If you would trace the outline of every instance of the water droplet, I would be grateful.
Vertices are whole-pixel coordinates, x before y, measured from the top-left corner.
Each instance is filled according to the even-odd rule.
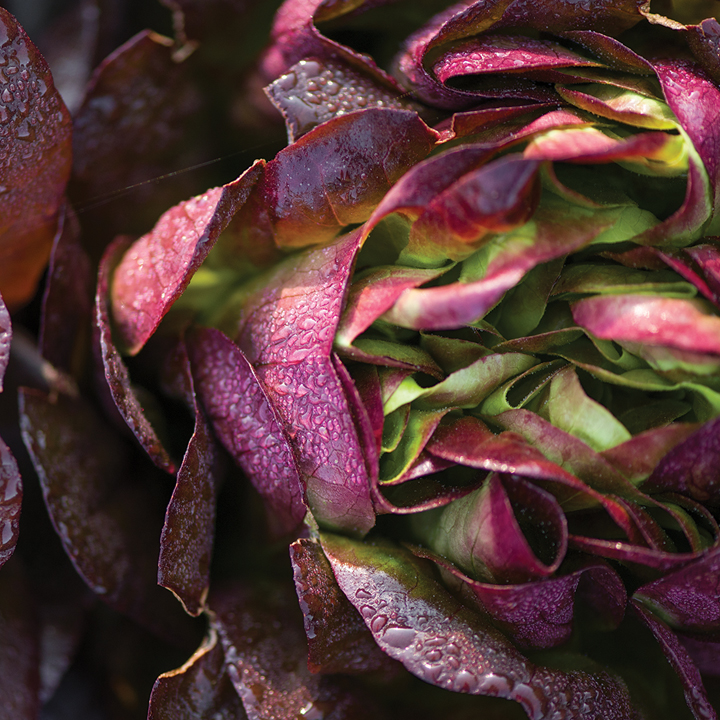
[[[13,536],[12,526],[10,521],[4,521],[2,531],[2,536],[0,540],[2,545],[5,545],[10,542],[10,541]]]
[[[8,103],[12,102],[13,98],[12,93],[6,88],[3,92],[1,97],[4,103]]]
[[[355,594],[357,598],[361,598],[368,599],[374,597],[371,593],[366,590],[361,588],[357,590]]]
[[[521,704],[531,719],[539,719],[545,716],[545,711],[547,708],[547,698],[540,694],[539,690],[523,683],[519,683],[515,687],[512,693],[511,697]]]
[[[384,627],[387,623],[388,619],[385,615],[378,615],[374,617],[370,624],[370,628],[373,633],[379,633]]]
[[[478,686],[478,693],[494,697],[508,697],[511,689],[510,683],[508,679],[491,673],[488,673],[481,676]]]
[[[416,631],[410,628],[391,627],[386,630],[382,637],[382,639],[389,645],[398,649],[404,649],[413,643],[416,635]]]
[[[478,680],[476,676],[467,670],[461,670],[454,676],[452,684],[452,690],[456,692],[473,693],[478,686]]]

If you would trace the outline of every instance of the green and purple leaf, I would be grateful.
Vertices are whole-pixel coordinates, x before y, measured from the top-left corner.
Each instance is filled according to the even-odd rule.
[[[551,718],[555,712],[571,717],[600,717],[626,720],[637,717],[623,683],[607,672],[561,671],[534,665],[519,653],[512,643],[484,618],[461,604],[433,578],[424,565],[407,551],[382,541],[367,544],[331,535],[322,535],[321,541],[338,583],[344,594],[361,614],[380,647],[393,658],[402,662],[409,671],[427,682],[455,692],[503,697],[519,702],[532,720]]]
[[[0,437],[0,568],[8,561],[14,552],[18,540],[23,491],[23,485],[17,463],[10,450]]]

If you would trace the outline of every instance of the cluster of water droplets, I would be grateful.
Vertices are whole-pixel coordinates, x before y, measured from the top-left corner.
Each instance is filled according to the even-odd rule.
[[[313,60],[301,60],[270,86],[268,91],[276,104],[285,115],[292,128],[293,140],[302,135],[317,125],[339,115],[370,107],[406,108],[408,104],[389,89],[385,89],[369,77],[350,67],[334,61]]]
[[[45,63],[37,57],[32,59],[28,41],[21,32],[10,38],[3,26],[0,51],[0,166],[5,176],[22,170],[25,165],[38,157],[38,153],[56,142],[58,128],[64,121],[59,99],[38,72],[37,65]]]

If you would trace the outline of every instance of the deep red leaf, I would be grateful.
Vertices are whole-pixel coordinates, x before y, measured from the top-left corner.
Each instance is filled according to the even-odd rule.
[[[50,70],[45,60],[12,15],[0,7],[0,61],[3,91],[0,95],[0,218],[0,291],[6,303],[12,310],[25,303],[32,296],[49,257],[56,226],[57,215],[70,173],[72,145],[70,115],[54,86]]]
[[[0,391],[2,391],[3,385],[3,381],[10,357],[10,351],[12,339],[12,327],[10,314],[0,294]]]
[[[211,630],[210,635],[187,662],[182,667],[163,674],[157,679],[153,687],[148,710],[148,720],[247,720],[241,701],[225,671],[224,664],[224,654],[216,632]]]
[[[94,310],[94,326],[97,346],[104,370],[105,380],[113,401],[123,420],[156,465],[170,473],[175,473],[176,467],[146,415],[143,406],[132,385],[128,370],[114,343],[110,318],[109,303],[110,276],[129,244],[130,240],[121,236],[108,247],[100,263]]]
[[[340,590],[322,548],[316,540],[301,539],[290,545],[290,555],[293,566],[295,584],[308,643],[308,668],[314,673],[363,673],[380,670],[391,673],[396,665],[378,647],[360,615]]]
[[[113,608],[174,642],[187,640],[186,616],[169,593],[157,586],[157,543],[160,532],[161,514],[156,512],[150,488],[151,480],[132,464],[133,452],[103,422],[87,402],[63,395],[50,398],[36,391],[25,390],[20,393],[20,410],[23,438],[38,475],[50,517],[67,553],[78,571],[90,588]]]
[[[23,493],[23,485],[17,463],[10,450],[0,437],[0,568],[4,565],[13,554],[19,535],[19,525]]]
[[[184,202],[165,212],[152,231],[135,242],[123,256],[114,271],[111,292],[112,313],[119,340],[129,354],[136,354],[154,332],[164,316],[188,285],[194,273],[198,269],[233,216],[244,203],[262,174],[264,162],[258,161],[235,181]]]
[[[209,423],[195,396],[192,380],[190,362],[183,344],[178,349],[178,363],[190,390],[190,404],[195,416],[195,426],[177,475],[175,488],[167,508],[160,540],[160,552],[158,562],[158,584],[168,589],[176,595],[190,615],[198,615],[203,609],[210,582],[210,564],[214,539],[216,506],[222,474],[222,464]]]

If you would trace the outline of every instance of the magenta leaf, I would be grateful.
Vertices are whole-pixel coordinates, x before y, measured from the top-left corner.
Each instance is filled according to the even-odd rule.
[[[289,547],[296,589],[303,616],[308,646],[308,668],[314,673],[364,673],[377,670],[392,671],[394,664],[378,647],[360,615],[347,599],[338,586],[327,559],[318,541],[300,538]]]
[[[93,301],[93,280],[90,260],[79,241],[80,228],[77,218],[69,205],[66,205],[60,219],[57,235],[54,242],[43,300],[42,320],[38,345],[44,358],[57,368],[79,378],[83,375],[86,350],[89,346]]]
[[[10,450],[0,437],[0,568],[8,561],[14,552],[19,534],[19,525],[23,493],[23,485],[17,463]]]
[[[601,339],[611,339],[621,344],[630,343],[637,354],[652,362],[656,358],[656,362],[661,369],[666,355],[654,356],[651,349],[656,348],[680,353],[677,357],[699,362],[709,362],[715,365],[720,364],[720,318],[703,312],[703,306],[696,301],[648,295],[602,295],[579,300],[571,305],[574,321]]]
[[[340,588],[363,617],[380,647],[391,657],[400,661],[410,672],[427,682],[455,692],[503,697],[519,702],[532,720],[550,718],[555,713],[569,717],[591,716],[626,720],[637,717],[622,681],[606,672],[561,671],[534,665],[519,653],[509,640],[480,615],[464,606],[432,578],[425,567],[406,550],[378,541],[371,545],[324,533],[321,541]]]
[[[193,378],[199,399],[212,422],[217,437],[236,462],[241,466],[266,504],[271,525],[276,533],[285,534],[297,528],[306,513],[303,497],[304,491],[290,445],[277,412],[269,400],[254,370],[240,349],[219,331],[212,329],[198,329],[188,337],[188,347],[193,369]]]
[[[284,117],[288,134],[288,141],[292,143],[315,127],[338,115],[371,107],[382,107],[398,109],[412,109],[410,103],[402,98],[397,89],[381,85],[377,79],[338,59],[324,59],[312,58],[302,60],[294,65],[267,87],[265,92]]]
[[[280,152],[267,164],[263,177],[255,187],[239,216],[244,224],[253,226],[252,232],[264,240],[271,238],[279,247],[299,247],[326,242],[335,237],[343,226],[365,221],[393,184],[410,168],[429,154],[439,136],[412,111],[376,107],[341,115],[317,127]]]
[[[720,551],[716,547],[696,561],[639,588],[633,596],[675,629],[691,632],[717,632],[720,625],[720,589],[718,579],[720,568]]]
[[[61,395],[50,398],[36,391],[25,390],[20,393],[21,426],[25,443],[39,478],[48,512],[67,553],[81,576],[92,590],[112,607],[163,636],[180,640],[187,631],[187,617],[170,595],[156,585],[157,567],[157,541],[160,533],[161,517],[154,512],[154,503],[149,488],[152,479],[138,474],[138,467],[132,467],[133,452],[103,422],[89,404],[79,399]]]
[[[564,558],[567,548],[567,523],[559,504],[551,494],[537,486],[513,475],[492,473],[479,490],[446,506],[428,542],[433,549],[457,564],[477,579],[501,583],[521,583],[553,575]]]
[[[170,590],[181,601],[189,615],[198,616],[203,609],[210,583],[210,564],[214,538],[216,506],[222,474],[222,466],[209,423],[195,396],[192,380],[190,364],[183,344],[178,351],[180,369],[190,387],[191,403],[195,417],[195,426],[177,475],[175,488],[166,510],[165,519],[160,539],[160,552],[158,562],[158,584]]]
[[[689,136],[701,158],[710,180],[712,194],[716,211],[720,210],[720,90],[699,66],[686,60],[663,60],[654,62],[654,66],[668,104]]]
[[[248,297],[243,307],[238,325],[238,344],[255,368],[290,440],[306,493],[307,501],[317,520],[352,532],[365,533],[374,525],[374,518],[365,458],[341,380],[330,356],[349,277],[360,240],[360,232],[353,232],[328,246],[307,250],[300,255],[291,257],[276,267],[263,288]]]
[[[12,325],[10,315],[1,295],[0,296],[0,393],[3,388],[3,381],[10,357],[10,351],[12,339]]]
[[[32,590],[25,576],[23,567],[15,561],[2,568],[0,575],[0,650],[0,702],[4,713],[15,720],[36,720],[40,710],[40,630]]]
[[[674,447],[665,455],[643,487],[647,491],[673,491],[685,494],[702,503],[715,507],[720,504],[720,487],[717,470],[720,459],[720,419],[716,419],[705,424],[685,440]]]
[[[123,256],[114,271],[111,292],[112,315],[122,347],[131,355],[136,354],[153,334],[163,317],[188,285],[194,273],[208,255],[218,237],[247,198],[260,177],[264,166],[263,161],[258,161],[234,181],[184,202],[169,210],[162,216],[152,231],[135,242]]]
[[[625,588],[619,576],[609,565],[595,561],[584,561],[580,569],[524,584],[497,584],[483,582],[469,578],[450,562],[427,551],[411,548],[415,555],[434,561],[455,579],[453,586],[463,599],[478,605],[480,610],[489,614],[502,631],[522,648],[548,648],[557,646],[569,640],[573,629],[576,596],[583,598],[610,627],[617,628],[623,617],[627,600]]]
[[[37,283],[49,257],[56,226],[57,217],[70,173],[72,148],[70,115],[55,87],[46,61],[11,14],[0,7],[0,63],[3,69],[3,89],[0,95],[0,121],[2,128],[0,158],[0,173],[3,191],[0,202],[0,291],[6,304],[13,310],[28,301],[35,291]]]
[[[210,634],[184,666],[163,674],[155,681],[148,710],[148,720],[245,720],[246,716],[241,701],[225,671],[224,664],[224,654],[216,632],[211,630]]]
[[[95,301],[94,320],[96,339],[104,371],[105,379],[113,401],[122,418],[143,448],[158,467],[170,473],[174,473],[176,467],[153,427],[130,380],[129,372],[114,343],[108,305],[109,299],[110,276],[129,244],[129,239],[121,236],[108,247],[100,263]]]
[[[717,720],[717,715],[708,698],[699,670],[678,638],[665,624],[635,600],[631,600],[630,605],[636,615],[644,622],[660,645],[668,660],[680,679],[684,688],[685,699],[696,720]]]
[[[294,720],[298,718],[322,716],[328,720],[349,720],[363,716],[372,707],[367,698],[353,692],[335,678],[311,674],[307,666],[307,647],[295,596],[275,591],[261,592],[234,585],[212,592],[209,602],[213,626],[221,638],[225,656],[226,671],[242,701],[249,720]]]

